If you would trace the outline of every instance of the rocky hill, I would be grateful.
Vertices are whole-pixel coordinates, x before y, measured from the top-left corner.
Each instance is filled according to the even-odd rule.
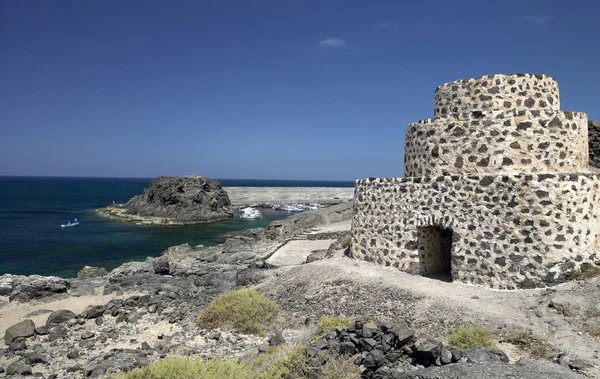
[[[233,213],[230,200],[226,192],[216,180],[194,175],[189,176],[161,176],[151,181],[149,186],[142,194],[135,196],[124,205],[109,206],[100,210],[111,216],[132,221],[148,224],[167,224],[176,225],[206,223],[223,220],[232,217]]]

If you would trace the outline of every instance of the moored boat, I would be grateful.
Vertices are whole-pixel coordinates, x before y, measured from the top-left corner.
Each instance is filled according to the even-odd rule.
[[[61,226],[62,228],[78,226],[79,224],[79,223],[76,218],[72,224],[70,221],[70,219],[67,224],[61,224]]]
[[[249,207],[247,208],[242,209],[242,212],[240,216],[242,218],[248,219],[252,219],[261,218],[262,214],[258,210],[254,208]]]

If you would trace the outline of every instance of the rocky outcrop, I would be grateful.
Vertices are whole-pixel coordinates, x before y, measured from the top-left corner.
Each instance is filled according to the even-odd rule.
[[[98,278],[107,275],[107,272],[105,268],[99,267],[88,266],[84,266],[77,274],[77,278],[79,279],[92,278]]]
[[[24,302],[36,299],[40,299],[54,295],[66,293],[70,285],[68,280],[58,277],[34,275],[28,276],[5,274],[0,277],[0,296],[9,296],[10,301],[15,301]]]
[[[151,181],[149,187],[140,195],[135,196],[124,205],[114,205],[98,210],[110,216],[146,224],[180,225],[206,223],[232,218],[233,214],[230,200],[226,192],[216,180],[194,175],[180,177],[162,176]]]

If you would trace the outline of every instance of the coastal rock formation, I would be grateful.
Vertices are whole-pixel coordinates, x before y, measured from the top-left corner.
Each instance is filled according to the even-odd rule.
[[[217,180],[194,175],[180,177],[162,176],[151,181],[149,187],[140,195],[134,197],[121,207],[108,207],[109,214],[134,221],[149,221],[150,223],[179,225],[188,224],[207,223],[231,218],[233,214],[230,199]]]
[[[600,176],[589,170],[588,121],[585,113],[560,110],[558,86],[554,79],[544,75],[517,74],[513,75],[492,75],[446,83],[435,90],[434,118],[410,124],[407,129],[405,153],[405,178],[369,178],[356,181],[355,210],[352,226],[352,257],[422,275],[501,289],[545,287],[566,281],[574,274],[594,267],[600,242]]]

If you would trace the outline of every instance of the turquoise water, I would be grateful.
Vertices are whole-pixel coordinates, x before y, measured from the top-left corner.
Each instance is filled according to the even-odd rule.
[[[33,274],[73,277],[85,265],[98,266],[111,269],[127,261],[142,260],[149,256],[157,256],[168,247],[182,243],[212,245],[224,242],[223,233],[265,226],[274,220],[286,218],[288,213],[263,209],[263,219],[249,220],[237,218],[210,224],[175,227],[161,227],[143,226],[107,219],[96,214],[94,210],[112,203],[123,203],[147,187],[149,179],[0,177],[0,275],[7,273],[28,275]],[[273,181],[238,180],[220,180],[224,186],[322,186],[351,187],[354,182]],[[60,229],[60,225],[76,218],[80,221],[80,226]]]

